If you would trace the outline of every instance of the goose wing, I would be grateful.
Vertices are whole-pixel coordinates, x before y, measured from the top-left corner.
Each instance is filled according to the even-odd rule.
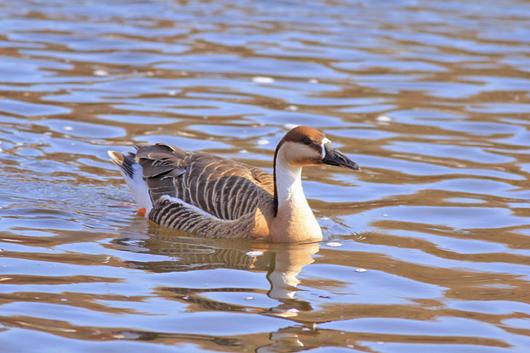
[[[274,183],[272,176],[258,169],[236,161],[205,153],[186,152],[180,149],[168,145],[159,144],[139,147],[136,155],[136,159],[143,169],[143,175],[148,187],[153,205],[162,204],[158,200],[166,195],[178,199],[222,220],[233,220],[252,212],[258,207],[272,207]]]

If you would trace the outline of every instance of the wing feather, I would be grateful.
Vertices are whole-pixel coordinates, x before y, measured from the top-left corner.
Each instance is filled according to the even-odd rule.
[[[171,146],[162,144],[137,147],[136,160],[143,168],[143,176],[146,181],[153,204],[168,207],[167,203],[156,202],[163,196],[177,197],[183,201],[200,209],[221,220],[233,220],[251,212],[261,205],[272,203],[273,195],[273,177],[259,169],[239,162],[204,153],[187,152]],[[178,226],[179,222],[176,212],[170,212],[174,215],[169,219],[163,217],[164,212],[154,212],[152,219],[159,223],[167,223]]]

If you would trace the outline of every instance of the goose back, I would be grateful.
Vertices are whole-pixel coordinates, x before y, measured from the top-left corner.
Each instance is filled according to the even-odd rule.
[[[273,206],[274,181],[271,175],[246,164],[205,153],[186,152],[180,149],[162,144],[138,147],[135,160],[143,167],[143,173],[153,204],[163,204],[158,200],[165,195],[177,198],[206,212],[221,220],[233,220],[252,213],[258,208],[266,212],[272,212]]]

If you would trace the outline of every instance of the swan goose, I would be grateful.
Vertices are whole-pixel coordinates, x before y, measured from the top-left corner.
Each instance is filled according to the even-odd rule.
[[[124,154],[112,151],[108,152],[113,162],[117,165],[134,195],[140,214],[162,226],[209,238],[245,238],[262,239],[274,242],[300,242],[321,241],[322,231],[306,199],[302,186],[301,175],[304,166],[325,164],[358,170],[358,165],[332,146],[330,140],[320,131],[310,127],[298,126],[289,131],[278,144],[274,156],[274,171],[272,175],[252,166],[203,152],[189,152],[164,144],[157,144],[137,147],[136,153]]]

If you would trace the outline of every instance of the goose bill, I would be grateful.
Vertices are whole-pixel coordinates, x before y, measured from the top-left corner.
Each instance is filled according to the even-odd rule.
[[[359,170],[360,168],[357,163],[349,159],[346,155],[339,151],[333,148],[326,144],[325,147],[325,155],[322,161],[325,164],[342,167],[354,170]]]

